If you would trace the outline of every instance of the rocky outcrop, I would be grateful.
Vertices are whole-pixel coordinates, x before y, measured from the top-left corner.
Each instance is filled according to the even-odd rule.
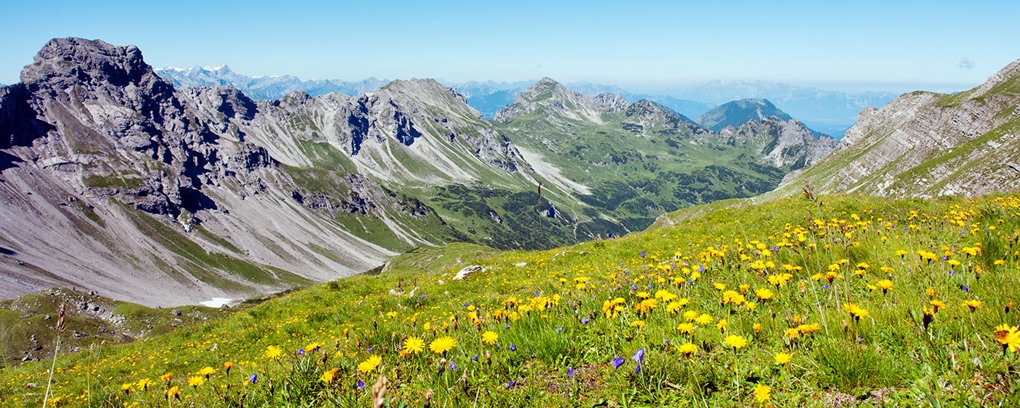
[[[902,95],[881,109],[867,109],[862,111],[856,124],[849,130],[836,149],[813,167],[788,179],[776,194],[791,194],[806,182],[812,183],[818,192],[857,192],[885,196],[919,196],[960,195],[973,196],[994,192],[1020,190],[1020,173],[1008,165],[1020,161],[1020,146],[1016,141],[1020,128],[1020,117],[1016,108],[1020,102],[1020,60],[1002,69],[983,84],[971,90],[951,95],[917,92]]]
[[[802,169],[815,163],[836,147],[838,142],[827,135],[817,135],[802,123],[796,120],[783,120],[774,116],[761,119],[751,120],[738,126],[729,126],[719,131],[719,136],[724,139],[728,139],[730,143],[750,142],[756,145],[764,163],[777,167],[795,170]]]

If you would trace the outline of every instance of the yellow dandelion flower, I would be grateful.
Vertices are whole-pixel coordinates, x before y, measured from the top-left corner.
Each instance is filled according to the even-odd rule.
[[[785,365],[789,364],[792,360],[792,355],[784,352],[779,352],[774,357],[775,363],[778,365]]]
[[[997,325],[995,335],[997,343],[998,342],[1003,346],[1004,350],[1007,348],[1012,352],[1014,352],[1020,348],[1020,331],[1018,331],[1016,327],[1011,326],[1007,324],[1002,324],[998,326]]]
[[[166,391],[166,395],[168,398],[173,397],[179,399],[180,399],[180,390],[178,386],[175,386],[170,388]]]
[[[666,290],[660,290],[655,293],[655,298],[657,298],[664,302],[669,302],[677,298],[677,295],[674,294]]]
[[[321,375],[320,380],[325,383],[330,384],[338,377],[339,368],[333,368],[326,371]]]
[[[486,331],[486,332],[482,334],[482,341],[490,345],[494,345],[497,341],[499,336],[496,332],[492,331]]]
[[[206,378],[202,376],[192,376],[190,377],[189,377],[187,382],[189,386],[196,387],[203,385],[206,381]]]
[[[404,341],[403,350],[407,351],[408,353],[412,353],[416,354],[422,352],[424,348],[424,340],[420,338],[416,337],[409,337]]]
[[[434,340],[429,344],[429,348],[433,353],[438,354],[444,354],[451,350],[456,346],[457,342],[455,339],[449,336],[444,336]]]
[[[844,310],[846,311],[857,320],[869,316],[869,312],[865,309],[864,309],[853,303],[847,303],[843,305]]]
[[[714,320],[715,319],[711,316],[707,314],[701,314],[694,319],[695,323],[696,323],[703,326],[711,324]]]
[[[770,400],[771,394],[771,387],[761,384],[759,384],[754,387],[755,398],[760,404],[764,404]]]
[[[357,367],[358,371],[364,373],[368,373],[374,370],[379,366],[382,361],[381,357],[377,355],[372,355],[367,359],[359,363]]]
[[[744,337],[737,335],[729,335],[724,339],[724,343],[729,346],[735,349],[739,349],[743,348],[747,345],[747,341]]]
[[[272,345],[267,347],[265,353],[265,357],[272,360],[278,360],[282,355],[282,351],[279,347]]]
[[[685,343],[678,346],[677,351],[686,356],[692,355],[698,351],[698,349],[696,345],[692,343]]]
[[[690,334],[694,332],[695,331],[695,327],[693,324],[689,323],[681,323],[675,328],[681,333],[686,334]]]
[[[671,314],[675,314],[679,312],[683,307],[684,305],[683,303],[678,301],[673,301],[675,302],[670,302],[666,307],[666,311]]]
[[[979,300],[974,299],[970,299],[963,302],[963,306],[969,308],[971,312],[973,312],[978,308],[982,307],[983,303]]]
[[[210,375],[214,374],[216,371],[215,369],[209,366],[206,366],[199,370],[196,374],[202,376],[203,376],[207,379],[208,379]]]
[[[766,288],[761,288],[763,289],[758,289],[754,292],[758,298],[763,301],[767,301],[772,299],[774,298],[774,294],[770,289]]]

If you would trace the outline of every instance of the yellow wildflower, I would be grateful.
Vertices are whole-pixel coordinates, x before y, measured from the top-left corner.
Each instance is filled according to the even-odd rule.
[[[381,356],[376,355],[372,355],[367,359],[359,363],[357,367],[358,371],[364,373],[368,373],[376,369],[380,364],[382,360]]]
[[[490,345],[494,345],[497,341],[499,336],[496,332],[491,331],[487,331],[482,334],[482,341]]]
[[[754,387],[754,392],[756,400],[761,404],[764,404],[770,400],[771,387],[761,384],[759,384]]]
[[[404,341],[403,350],[407,351],[408,353],[412,353],[416,354],[421,352],[424,348],[424,340],[420,338],[416,337],[409,337]]]
[[[686,343],[679,345],[677,351],[686,356],[692,355],[692,354],[696,353],[698,349],[696,345],[691,343]]]
[[[452,349],[456,346],[457,342],[456,340],[449,336],[444,336],[432,341],[429,345],[429,348],[433,353],[438,354],[444,354]]]
[[[741,349],[747,345],[747,341],[744,337],[737,335],[729,335],[724,339],[724,343],[729,346],[735,349]]]

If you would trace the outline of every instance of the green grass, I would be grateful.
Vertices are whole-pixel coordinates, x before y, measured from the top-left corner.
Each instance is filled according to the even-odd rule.
[[[138,177],[89,175],[83,178],[83,184],[88,187],[93,188],[123,188],[128,189],[135,188],[141,185],[144,180]]]
[[[132,303],[116,301],[104,297],[62,288],[58,288],[26,295],[12,300],[0,302],[0,354],[3,358],[1,368],[20,364],[23,357],[33,359],[46,359],[52,356],[55,325],[60,304],[65,303],[67,314],[65,320],[66,330],[62,338],[63,352],[76,349],[86,349],[98,343],[118,344],[165,334],[176,329],[191,326],[228,315],[228,310],[207,308],[199,306],[186,306],[175,308],[182,312],[179,316],[171,313],[171,309],[154,309]],[[88,308],[78,308],[84,301]]]
[[[113,406],[136,403],[140,406],[234,406],[243,398],[244,406],[367,406],[371,387],[382,374],[390,380],[386,397],[395,406],[421,406],[431,390],[434,406],[642,406],[646,405],[757,406],[754,387],[769,386],[771,406],[836,406],[839,401],[895,406],[1013,406],[1020,402],[1020,352],[1005,351],[995,339],[996,326],[1020,324],[1016,288],[1020,282],[1020,257],[1015,230],[1020,229],[1020,196],[1002,196],[979,199],[891,200],[859,196],[825,196],[818,202],[788,197],[756,206],[744,201],[691,209],[646,232],[545,251],[500,251],[464,244],[419,249],[398,257],[376,274],[357,276],[304,289],[247,306],[205,324],[127,345],[96,345],[59,358],[52,394],[70,405]],[[49,362],[30,363],[0,371],[0,405],[35,406],[41,402]],[[458,342],[445,356],[430,352],[426,345],[446,335]],[[676,329],[688,312],[706,316],[689,335]],[[400,352],[409,336],[426,341],[425,351],[404,355]],[[207,365],[215,371],[204,384],[188,387],[187,380]],[[451,278],[468,264],[484,267],[460,282]],[[732,334],[747,339],[747,346],[735,350],[724,341]],[[850,302],[869,312],[859,320],[845,310]],[[620,297],[619,313],[605,315],[604,304]],[[944,303],[926,328],[923,310]],[[805,324],[818,326],[812,333],[800,329],[792,341],[786,333]],[[773,362],[777,352],[793,355],[789,366]],[[493,345],[481,342],[481,334],[490,330],[499,336]],[[380,357],[381,365],[357,370],[371,355]],[[768,280],[786,271],[792,276],[784,286]],[[166,389],[179,386],[181,400],[165,398]],[[699,350],[687,357],[677,348],[687,342]],[[658,300],[647,312],[636,308],[645,298]],[[886,294],[875,285],[884,278],[894,283]],[[974,298],[983,304],[972,312],[962,303]],[[337,380],[326,383],[320,377],[337,368]],[[641,371],[630,358],[644,349]],[[775,296],[764,301],[755,294],[769,288]],[[279,358],[266,355],[271,346],[282,350]],[[167,385],[157,378],[168,372],[174,375]],[[927,250],[935,255],[929,262],[918,255]],[[610,363],[616,357],[625,361],[618,370]],[[142,379],[153,381],[146,390],[137,385]],[[256,373],[256,384],[241,384]],[[228,375],[223,362],[235,364]],[[744,297],[733,305],[723,300]]]
[[[669,122],[648,124],[636,133],[628,129],[628,124],[638,119],[621,114],[606,114],[602,116],[603,123],[569,119],[539,109],[527,114],[515,117],[500,126],[512,141],[535,152],[548,152],[545,159],[560,168],[568,178],[591,188],[592,195],[578,197],[586,204],[619,221],[626,230],[635,231],[648,227],[655,218],[666,212],[723,199],[754,196],[773,190],[789,170],[761,164],[759,150],[770,142],[767,137],[750,140],[729,140],[714,136],[700,136],[683,126]]]

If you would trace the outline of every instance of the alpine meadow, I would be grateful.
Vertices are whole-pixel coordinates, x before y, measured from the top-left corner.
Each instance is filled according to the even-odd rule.
[[[324,5],[300,27],[288,22],[295,11],[266,6],[228,12],[220,4],[195,13],[196,32],[152,37],[175,11],[159,14],[133,34],[99,22],[144,12],[97,5],[75,20],[59,17],[68,29],[119,41],[136,34],[138,47],[52,32],[16,78],[7,78],[7,60],[0,63],[0,143],[0,406],[19,407],[951,407],[1020,406],[1020,106],[1020,59],[972,79],[995,53],[975,44],[969,57],[946,63],[961,47],[901,38],[876,40],[893,14],[903,15],[904,30],[935,36],[900,5],[887,5],[873,23],[839,6],[775,6],[791,15],[750,4],[720,31],[719,6],[654,4],[659,13],[614,5],[557,4],[525,18],[515,8],[538,7],[528,2],[513,7],[406,4],[382,33],[379,5]],[[206,14],[258,22],[269,9],[279,13],[278,42],[235,22],[208,22]],[[234,66],[155,67],[148,61],[192,61],[212,55],[238,59]],[[357,35],[326,47],[326,15]],[[300,79],[331,64],[354,79]],[[530,30],[507,37],[493,28],[515,21]],[[958,8],[932,5],[932,25]],[[765,22],[780,18],[791,27],[803,16],[803,34]],[[620,24],[615,37],[581,24]],[[241,72],[276,71],[301,68],[294,75],[250,76]],[[887,77],[865,68],[881,53]],[[838,14],[862,27],[849,39]],[[54,4],[53,16],[63,16],[81,5]],[[1005,27],[995,15],[974,33]],[[222,39],[194,38],[218,30],[234,30]],[[755,10],[761,15],[753,34],[744,27]],[[261,43],[257,59],[242,51]],[[13,44],[38,35],[25,29]],[[752,35],[764,39],[758,46],[743,43]],[[961,22],[978,11],[960,9]],[[758,71],[763,79],[734,79]],[[648,34],[660,23],[661,39]]]

